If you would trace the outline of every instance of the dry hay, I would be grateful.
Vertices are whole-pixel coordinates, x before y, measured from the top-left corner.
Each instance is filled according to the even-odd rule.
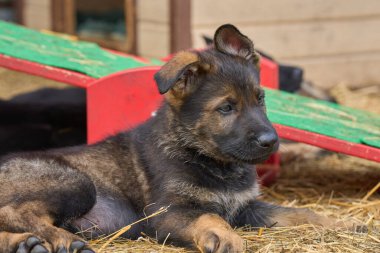
[[[340,83],[332,88],[329,92],[332,97],[340,104],[350,107],[358,109],[365,110],[375,113],[380,114],[380,100],[379,102],[380,94],[380,85],[363,86],[354,90],[347,87],[344,83]]]
[[[0,99],[9,99],[15,96],[20,94],[34,91],[41,88],[62,88],[73,87],[66,84],[44,78],[37,76],[35,76],[24,73],[3,68],[0,67]]]
[[[271,202],[286,206],[299,207],[307,207],[320,214],[337,218],[343,220],[353,219],[360,223],[368,224],[369,229],[368,233],[356,233],[347,231],[327,229],[310,225],[306,225],[294,227],[255,229],[239,229],[238,233],[246,240],[246,252],[380,252],[380,192],[375,190],[380,187],[380,164],[366,161],[360,159],[329,153],[301,144],[288,144],[283,146],[283,163],[282,174],[276,183],[271,187],[262,189],[262,199]],[[131,241],[119,239],[110,244],[110,246],[100,252],[113,252],[117,253],[136,252],[175,252],[179,253],[190,252],[180,248],[160,245],[153,238],[142,237],[137,241]],[[106,240],[90,242],[98,250]]]

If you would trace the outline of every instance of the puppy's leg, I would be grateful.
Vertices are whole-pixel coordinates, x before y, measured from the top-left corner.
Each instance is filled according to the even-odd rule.
[[[0,244],[0,252],[35,253],[44,253],[51,252],[64,253],[74,249],[78,252],[92,252],[85,248],[85,244],[80,238],[58,227],[90,211],[95,202],[96,191],[93,184],[87,176],[71,168],[68,164],[52,159],[36,159],[28,160],[18,159],[5,162],[0,168],[0,231],[7,231],[8,233],[2,232],[0,240],[7,242]]]
[[[336,219],[322,216],[317,214],[310,210],[305,208],[291,208],[274,205],[258,201],[253,201],[243,209],[235,219],[234,225],[241,227],[247,225],[254,227],[274,227],[293,226],[305,224],[311,224],[318,225],[329,228],[344,228],[351,229],[355,227],[353,222],[345,222],[337,221]]]
[[[214,253],[237,253],[243,252],[243,240],[238,234],[234,232],[230,225],[218,215],[210,213],[202,213],[193,209],[186,209],[178,208],[171,206],[168,213],[160,215],[153,219],[153,225],[158,234],[159,240],[163,241],[166,237],[173,242],[179,245],[198,248],[201,252]]]

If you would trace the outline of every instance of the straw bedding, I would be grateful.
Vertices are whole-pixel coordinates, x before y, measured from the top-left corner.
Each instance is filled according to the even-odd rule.
[[[367,224],[369,229],[367,233],[357,233],[340,230],[335,230],[307,225],[293,227],[256,229],[246,228],[236,230],[246,241],[246,252],[380,252],[380,192],[376,190],[380,188],[380,164],[346,156],[326,152],[315,148],[300,144],[284,144],[282,149],[283,157],[283,163],[281,175],[275,184],[268,188],[262,187],[262,199],[271,202],[294,207],[307,207],[320,214],[344,220],[351,219]],[[142,237],[137,241],[131,241],[118,238],[100,252],[116,252],[120,253],[133,252],[191,252],[184,249],[157,244],[154,238]],[[90,242],[97,250],[109,239],[105,239]]]

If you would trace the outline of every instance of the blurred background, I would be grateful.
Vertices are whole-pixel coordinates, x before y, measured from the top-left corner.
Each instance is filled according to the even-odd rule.
[[[150,58],[162,58],[180,50],[191,48],[203,48],[210,44],[216,28],[225,23],[233,24],[254,41],[256,47],[262,54],[274,59],[280,66],[280,89],[373,112],[380,113],[380,0],[280,0],[146,0],[0,0],[0,20],[12,22],[46,33],[54,32],[71,39],[94,42],[105,48]],[[14,148],[8,145],[0,145],[0,154],[14,150],[25,150],[79,144],[85,142],[85,95],[83,90],[71,88],[65,94],[61,89],[69,89],[67,85],[35,76],[0,68],[0,102],[34,103],[45,100],[46,105],[40,105],[51,110],[53,104],[59,108],[59,114],[56,110],[50,115],[57,115],[52,130],[50,120],[48,128],[32,125],[25,131],[25,117],[13,116],[22,122],[1,120],[2,113],[15,113],[14,109],[5,109],[6,103],[0,105],[0,143],[14,143]],[[77,120],[74,125],[67,125],[67,118],[72,118],[73,111],[77,113]],[[72,110],[64,111],[61,107],[68,108],[68,104],[72,105]],[[20,109],[20,115],[31,114]],[[24,128],[15,127],[22,123]],[[36,138],[31,142],[31,136]]]
[[[38,30],[48,30],[70,34],[82,39],[95,42],[104,47],[149,57],[162,57],[182,49],[191,48],[200,48],[205,46],[204,36],[212,36],[216,28],[224,23],[233,23],[252,39],[257,47],[282,62],[303,67],[307,79],[312,80],[318,87],[329,89],[342,82],[349,87],[356,88],[380,83],[380,0],[329,0],[284,0],[280,1],[272,0],[263,1],[251,0],[107,0],[0,0],[0,19],[13,21]]]

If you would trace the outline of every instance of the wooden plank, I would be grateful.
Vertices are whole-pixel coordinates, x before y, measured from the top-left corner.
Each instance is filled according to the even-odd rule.
[[[64,27],[65,28],[64,32],[72,35],[76,34],[76,1],[74,0],[64,0],[64,12],[63,12],[65,24]]]
[[[20,5],[22,4],[23,15],[22,13],[23,19],[23,24],[31,28],[36,29],[51,29],[52,27],[52,22],[50,1],[47,0],[39,1],[23,0],[23,3],[18,4]]]
[[[190,0],[180,0],[182,1],[175,0],[171,0],[170,3],[170,52],[172,53],[191,48],[191,31],[190,8],[191,4]]]
[[[43,8],[32,7],[34,8],[25,8],[23,12],[23,19],[24,25],[30,28],[39,30],[43,29],[50,30],[52,27],[52,22],[50,12],[49,14],[50,8],[45,7]]]
[[[25,7],[24,2],[26,0],[15,0],[16,17],[16,22],[19,24],[23,25],[24,23],[24,8],[25,10],[24,5]]]
[[[75,6],[76,1],[72,0],[53,0],[51,6],[52,26],[54,31],[62,33],[68,33],[73,35],[75,33],[76,21],[76,17],[74,16]]]
[[[192,24],[195,26],[211,25],[216,26],[227,22],[234,23],[244,23],[249,24],[268,23],[290,21],[301,21],[327,19],[344,19],[356,17],[363,17],[376,15],[380,15],[380,1],[376,0],[366,0],[365,2],[356,0],[288,0],[268,0],[264,1],[260,0],[226,0],[222,1],[216,0],[192,0]]]
[[[97,79],[75,72],[44,65],[37,63],[15,58],[0,54],[0,66],[13,70],[20,71],[29,74],[39,76],[53,80],[77,86],[82,88],[86,88]]]
[[[345,53],[376,51],[380,51],[380,34],[379,30],[380,24],[380,17],[371,19],[335,21],[321,21],[300,23],[267,25],[242,25],[236,24],[239,29],[254,41],[256,46],[271,54],[279,59],[308,57],[312,56],[335,55]],[[193,29],[193,35],[194,47],[201,47],[205,45],[201,36],[205,34],[212,36],[217,26],[211,26],[207,28]]]
[[[53,31],[60,32],[64,32],[64,27],[65,23],[64,16],[64,5],[63,1],[65,0],[54,0],[56,1],[52,1],[51,7],[51,11],[52,27]]]
[[[127,52],[132,53],[136,53],[136,48],[137,44],[136,37],[136,1],[134,0],[124,0],[124,9],[125,21],[125,25],[127,32],[127,42],[126,44]]]
[[[169,14],[169,0],[138,0],[137,3],[137,17],[139,21],[148,21],[152,22],[169,24],[170,17]]]
[[[139,0],[136,4],[137,17],[136,32],[137,36],[136,41],[137,39],[136,51],[141,55],[148,57],[162,57],[167,56],[170,52],[170,27],[169,18],[170,20],[169,11],[169,0]]]
[[[380,78],[379,72],[380,66],[380,51],[373,51],[375,52],[360,53],[326,57],[319,57],[304,59],[290,59],[285,62],[303,67],[305,71],[305,78],[313,81],[318,86],[325,89],[329,89],[338,84],[339,83],[343,83],[351,87],[359,87],[363,85],[380,84]]]
[[[148,22],[138,22],[137,26],[138,44],[138,49],[139,55],[146,57],[156,57],[160,58],[166,56],[170,53],[170,33],[169,26],[164,24],[156,24]]]
[[[27,7],[34,6],[43,7],[47,7],[49,8],[52,3],[51,2],[53,1],[49,0],[37,0],[39,1],[31,0],[22,0],[24,1],[24,5]]]
[[[34,7],[29,7],[24,9],[24,18],[26,18],[28,22],[32,22],[37,23],[40,21],[42,21],[46,22],[47,20],[50,21],[51,17],[50,12],[50,8],[41,8],[33,6]]]
[[[380,162],[380,149],[373,147],[365,145],[353,143],[322,135],[302,130],[295,128],[277,124],[273,124],[279,136],[279,137],[290,140],[304,143],[308,144],[329,150],[349,155],[354,156],[373,161]]]

